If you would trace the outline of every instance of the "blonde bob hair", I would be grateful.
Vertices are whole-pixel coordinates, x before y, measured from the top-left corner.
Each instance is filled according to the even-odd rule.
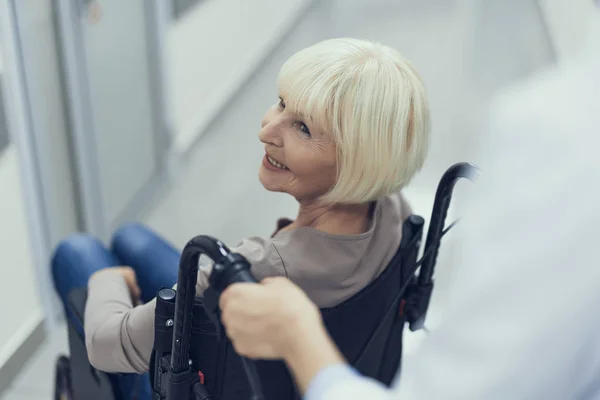
[[[286,109],[302,115],[332,137],[337,149],[337,181],[324,197],[325,202],[355,204],[372,201],[392,193],[406,186],[423,165],[428,148],[430,125],[428,100],[422,80],[412,65],[397,51],[387,46],[363,40],[342,38],[323,41],[300,51],[287,60],[280,70],[278,81],[279,92],[285,97]]]

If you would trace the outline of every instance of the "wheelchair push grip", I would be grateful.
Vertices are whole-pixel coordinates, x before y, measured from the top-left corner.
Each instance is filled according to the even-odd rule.
[[[419,276],[419,284],[424,285],[431,284],[434,270],[440,246],[446,219],[451,202],[453,191],[457,182],[462,179],[467,179],[473,182],[478,176],[479,170],[474,164],[463,162],[452,165],[443,175],[439,183],[436,193],[424,250],[423,262]]]
[[[407,312],[410,330],[414,331],[423,328],[433,289],[433,274],[441,243],[441,239],[444,234],[445,223],[452,197],[454,188],[457,182],[462,179],[473,181],[478,177],[479,170],[475,165],[468,163],[457,163],[450,167],[443,175],[437,188],[422,259],[416,264],[421,266],[416,283],[409,288],[409,304]]]
[[[172,374],[182,373],[190,369],[189,360],[189,353],[191,330],[192,309],[194,304],[196,283],[198,270],[198,262],[201,255],[207,255],[214,263],[213,268],[208,280],[212,289],[219,295],[231,284],[245,282],[254,283],[258,282],[250,272],[250,264],[242,255],[232,252],[220,241],[209,236],[197,236],[188,242],[183,251],[181,256],[175,304],[174,336],[171,361],[171,370]],[[264,400],[260,379],[254,361],[241,357],[242,364],[252,392],[251,400]]]
[[[220,294],[230,285],[236,283],[242,283],[246,282],[251,283],[259,283],[250,272],[250,265],[246,259],[239,254],[231,253],[222,258],[222,260],[213,266],[213,270],[209,278],[210,285]]]

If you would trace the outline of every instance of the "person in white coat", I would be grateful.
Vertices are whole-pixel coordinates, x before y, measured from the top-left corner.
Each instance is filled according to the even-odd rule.
[[[259,284],[239,284],[231,286],[221,297],[224,324],[237,352],[253,358],[280,358],[285,360],[307,400],[356,399],[398,399],[425,400],[448,399],[600,399],[600,254],[596,249],[600,244],[600,31],[597,25],[587,54],[575,63],[554,68],[501,96],[494,103],[482,157],[484,174],[478,182],[465,224],[464,259],[457,268],[443,320],[427,337],[409,363],[403,364],[401,377],[390,389],[361,376],[345,363],[323,327],[318,310],[300,289],[284,278],[269,279]]]

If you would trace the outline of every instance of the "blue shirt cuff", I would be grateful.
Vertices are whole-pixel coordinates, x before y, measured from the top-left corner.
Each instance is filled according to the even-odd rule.
[[[349,379],[352,379],[359,376],[358,372],[346,364],[336,364],[323,369],[315,376],[309,385],[305,394],[304,400],[322,400],[324,395],[329,389],[336,384]]]

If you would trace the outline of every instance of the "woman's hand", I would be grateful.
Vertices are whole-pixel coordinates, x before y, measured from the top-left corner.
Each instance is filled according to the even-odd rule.
[[[222,313],[222,321],[237,353],[250,358],[271,359],[284,359],[293,373],[300,390],[304,392],[319,371],[331,365],[345,362],[327,333],[321,319],[320,311],[301,289],[285,277],[265,278],[260,284],[246,283],[234,284],[224,291],[220,299],[220,306]]]
[[[271,359],[281,359],[291,355],[299,337],[309,335],[313,332],[319,330],[322,325],[320,313],[318,309],[300,288],[286,278],[278,277],[264,279],[260,284],[245,283],[232,285],[224,291],[220,298],[220,305],[223,323],[236,351],[241,355],[252,358]]]
[[[134,302],[134,305],[140,302],[141,295],[141,291],[137,282],[135,271],[130,267],[108,267],[95,272],[92,276],[104,273],[117,273],[122,276],[129,290],[131,296]]]

